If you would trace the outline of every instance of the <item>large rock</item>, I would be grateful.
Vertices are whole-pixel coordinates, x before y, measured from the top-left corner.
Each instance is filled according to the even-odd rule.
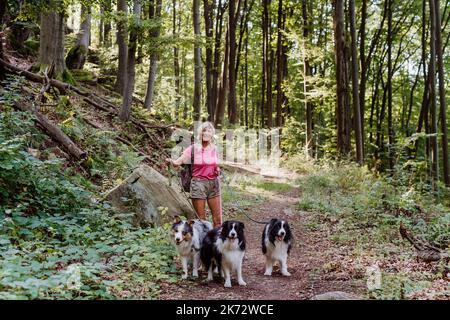
[[[317,295],[311,298],[311,300],[362,300],[363,298],[356,295],[352,293],[350,293],[339,291],[331,291],[333,292],[328,292]]]
[[[122,211],[135,213],[133,220],[136,225],[145,226],[156,224],[158,225],[162,223],[170,221],[174,215],[184,215],[188,217],[194,217],[194,212],[192,206],[186,196],[181,192],[181,188],[177,182],[172,180],[172,186],[169,185],[169,180],[154,169],[146,165],[141,165],[121,184],[109,191],[106,197],[115,207]],[[167,213],[161,218],[161,210],[158,210],[159,207],[168,207]]]

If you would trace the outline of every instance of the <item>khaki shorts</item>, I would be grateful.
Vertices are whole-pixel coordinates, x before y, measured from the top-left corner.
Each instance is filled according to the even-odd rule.
[[[220,187],[219,178],[215,178],[214,180],[204,180],[192,178],[191,182],[190,191],[190,195],[192,199],[208,199],[216,197],[220,195]]]

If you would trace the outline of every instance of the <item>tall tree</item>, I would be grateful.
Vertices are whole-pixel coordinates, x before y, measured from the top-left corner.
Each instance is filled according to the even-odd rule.
[[[436,87],[436,37],[437,29],[435,0],[429,0],[430,14],[430,24],[431,28],[430,32],[430,64],[429,68],[430,82],[430,100],[431,132],[432,136],[430,138],[431,147],[432,155],[431,161],[432,175],[434,181],[439,181],[439,170],[438,141],[436,136],[437,132],[437,110]],[[433,184],[434,188],[436,188],[436,184]]]
[[[174,75],[175,85],[176,99],[175,97],[176,109],[176,120],[180,119],[179,118],[180,106],[181,95],[180,76],[179,50],[178,45],[175,43],[173,50],[174,54],[174,58],[173,62],[174,68]],[[181,22],[180,16],[178,19],[178,32],[177,29],[177,5],[176,0],[173,0],[173,4],[172,27],[172,34],[175,39],[178,35]]]
[[[50,5],[48,8],[44,8],[41,14],[41,22],[40,39],[38,64],[45,66],[49,66],[53,64],[54,68],[54,76],[62,75],[66,71],[66,66],[64,58],[64,8],[60,0],[50,1]]]
[[[193,0],[193,20],[195,40],[194,49],[194,62],[195,66],[194,77],[194,87],[193,110],[193,120],[198,121],[200,120],[201,102],[201,88],[202,84],[201,47],[199,43],[201,34],[200,27],[199,1],[200,0]]]
[[[204,10],[205,30],[206,39],[207,43],[205,52],[206,52],[205,70],[206,90],[206,105],[208,113],[208,121],[214,121],[214,111],[213,90],[213,15],[214,3],[210,0],[204,0],[203,3]]]
[[[117,76],[116,75],[115,91],[123,95],[125,87],[127,75],[127,61],[128,47],[126,42],[127,32],[126,27],[127,5],[127,0],[117,0],[117,11],[118,15],[117,28],[117,34],[116,36],[119,49],[119,56]]]
[[[284,31],[284,21],[285,15],[283,11],[283,0],[279,0],[278,3],[277,32],[278,30],[277,39],[277,74],[276,87],[277,91],[276,110],[276,126],[281,128],[282,124],[282,106],[284,99],[284,92],[282,87],[284,72],[283,73],[284,65],[283,67],[284,59],[283,53]]]
[[[81,17],[81,21],[80,30],[77,41],[75,45],[69,52],[66,58],[66,64],[69,69],[83,69],[88,53],[90,41],[91,33],[91,14],[90,10],[91,9],[82,4]]]
[[[351,44],[352,66],[352,98],[354,114],[356,148],[357,160],[359,164],[363,164],[364,152],[363,143],[361,114],[359,96],[358,68],[357,49],[357,45],[355,9],[355,0],[349,0],[350,29],[351,33]]]
[[[0,25],[3,25],[3,18],[6,12],[6,1],[2,1],[0,4]],[[3,64],[0,64],[0,80],[3,80],[5,77],[5,72]],[[0,36],[0,59],[4,59],[3,52],[3,41]]]
[[[235,5],[235,1],[230,1],[228,5],[229,11],[229,26],[228,30],[229,34],[229,66],[228,64],[229,72],[229,89],[228,100],[229,120],[231,124],[235,124],[237,121],[236,91],[236,75],[235,71],[236,61],[236,24],[237,26],[236,17],[236,11],[239,12],[240,0],[238,0],[238,4],[237,11]]]
[[[157,72],[158,66],[159,52],[160,48],[156,44],[160,35],[160,23],[161,14],[162,0],[156,0],[156,9],[155,6],[155,0],[150,0],[149,5],[149,18],[158,24],[150,30],[150,39],[153,43],[150,56],[150,63],[148,80],[147,85],[147,90],[144,105],[149,111],[151,109],[153,101],[154,90]]]
[[[446,186],[450,187],[450,179],[449,156],[448,143],[447,130],[446,107],[446,100],[445,81],[444,68],[442,44],[441,23],[441,19],[440,6],[439,0],[435,0],[435,4],[436,28],[435,30],[436,34],[436,50],[438,71],[439,81],[439,85],[440,117],[442,146],[443,162],[443,175]]]
[[[393,76],[392,57],[393,33],[392,27],[393,5],[393,0],[388,0],[388,19],[387,42],[388,70],[387,75],[388,113],[388,147],[389,167],[392,171],[394,168],[394,142],[395,144],[394,132],[392,116],[392,80]]]
[[[133,22],[130,27],[129,46],[128,46],[126,74],[127,74],[124,92],[123,95],[123,100],[121,109],[119,113],[119,118],[123,121],[128,121],[130,117],[131,111],[132,99],[134,90],[135,82],[135,69],[137,44],[137,40],[139,32],[140,21],[141,7],[141,0],[133,0]]]
[[[306,147],[308,151],[309,156],[313,156],[313,152],[314,148],[313,143],[313,108],[312,104],[309,100],[308,93],[308,82],[311,75],[311,69],[307,52],[306,43],[309,39],[310,29],[310,24],[308,14],[308,5],[307,0],[302,0],[302,9],[303,31],[303,82],[304,96],[306,115]]]
[[[336,107],[337,133],[337,150],[340,155],[347,155],[350,151],[350,121],[348,104],[347,103],[348,87],[346,71],[346,53],[344,31],[344,0],[333,0],[334,10],[333,20],[335,43],[336,87],[336,98],[337,96]]]

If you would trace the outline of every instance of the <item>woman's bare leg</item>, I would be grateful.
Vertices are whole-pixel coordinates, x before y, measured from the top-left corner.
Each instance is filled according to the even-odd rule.
[[[197,214],[200,219],[205,220],[205,206],[206,200],[204,199],[192,199],[192,203]]]
[[[213,221],[214,228],[219,227],[222,225],[222,212],[221,201],[221,197],[220,195],[215,197],[207,200],[208,204],[209,207],[212,213]]]

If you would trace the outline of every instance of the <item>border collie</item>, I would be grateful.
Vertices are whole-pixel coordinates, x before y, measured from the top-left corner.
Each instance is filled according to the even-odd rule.
[[[236,271],[239,285],[244,286],[246,285],[242,277],[242,264],[245,252],[246,246],[244,231],[244,223],[237,221],[225,221],[220,228],[217,228],[209,231],[204,239],[201,251],[201,259],[203,264],[208,272],[208,279],[209,281],[213,280],[213,263],[217,266],[225,280],[224,287],[231,287],[231,273]]]
[[[262,251],[266,259],[265,271],[264,275],[271,275],[274,266],[276,262],[280,262],[281,274],[285,276],[289,276],[292,275],[288,272],[287,265],[287,259],[291,249],[293,240],[292,232],[288,223],[286,220],[277,219],[273,218],[264,228],[262,235]]]
[[[179,216],[174,216],[175,220],[172,226],[173,238],[176,248],[181,258],[183,270],[182,279],[187,279],[188,275],[188,263],[192,258],[193,262],[193,276],[198,278],[198,270],[200,266],[200,251],[203,240],[208,231],[212,229],[212,224],[208,221],[201,220],[195,219],[197,220],[182,221]]]

